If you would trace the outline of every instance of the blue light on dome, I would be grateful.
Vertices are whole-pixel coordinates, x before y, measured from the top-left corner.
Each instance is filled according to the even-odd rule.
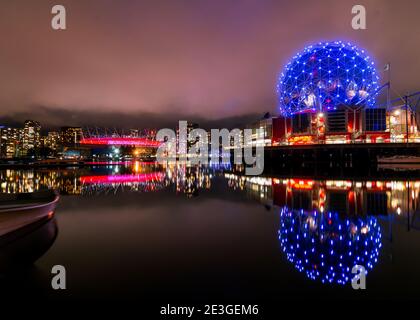
[[[349,43],[338,41],[329,43],[328,42],[306,47],[303,52],[299,53],[286,65],[277,85],[277,92],[279,97],[280,111],[283,116],[289,116],[296,113],[334,110],[341,105],[349,106],[359,104],[369,107],[373,107],[379,86],[379,79],[373,61],[364,51]]]
[[[377,263],[381,246],[381,228],[375,217],[362,217],[342,219],[339,214],[323,213],[317,215],[312,212],[293,211],[284,206],[280,213],[280,220],[279,239],[281,247],[288,261],[294,265],[297,270],[305,274],[310,280],[318,280],[324,283],[344,284],[349,283],[354,276],[351,271],[355,265],[363,265],[368,273]]]

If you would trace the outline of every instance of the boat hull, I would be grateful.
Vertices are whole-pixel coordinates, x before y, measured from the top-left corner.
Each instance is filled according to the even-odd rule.
[[[0,207],[0,237],[17,230],[23,227],[48,217],[52,217],[53,214],[59,199],[58,195],[51,191],[40,196],[26,196],[18,195],[21,197],[14,199],[9,199],[6,201],[0,202],[1,206]],[[21,198],[23,204],[18,204]]]

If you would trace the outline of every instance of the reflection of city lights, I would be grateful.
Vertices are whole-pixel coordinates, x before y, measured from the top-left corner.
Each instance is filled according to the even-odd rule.
[[[140,163],[137,161],[135,161],[134,167],[134,171],[137,172],[141,171],[140,170]]]
[[[264,185],[269,186],[273,185],[272,184],[272,179],[270,178],[255,177],[251,177],[251,178],[248,177],[245,179],[253,184],[264,186]]]
[[[136,182],[154,181],[157,180],[162,180],[164,177],[164,173],[160,172],[153,173],[139,174],[115,175],[93,176],[84,176],[80,177],[80,182],[84,184],[103,183],[101,184],[110,183]]]
[[[282,250],[286,256],[288,261],[292,263],[298,271],[303,272],[309,278],[313,280],[319,280],[323,283],[335,283],[343,285],[349,282],[353,277],[351,270],[356,264],[365,266],[368,271],[377,263],[381,246],[381,230],[376,218],[372,217],[342,219],[337,213],[319,214],[315,212],[305,212],[301,210],[294,210],[284,207],[280,213],[280,221],[279,238]]]
[[[196,194],[199,189],[209,189],[213,178],[225,176],[229,188],[237,190],[244,190],[256,200],[262,203],[268,203],[282,206],[288,203],[297,203],[289,202],[294,192],[301,192],[308,200],[309,207],[321,213],[332,210],[331,203],[328,195],[335,191],[346,191],[347,196],[345,200],[349,205],[348,211],[356,214],[366,212],[366,203],[373,200],[363,194],[367,191],[371,194],[378,192],[388,212],[382,211],[382,204],[372,203],[373,207],[366,213],[373,214],[392,213],[396,215],[402,215],[410,209],[419,207],[417,202],[420,185],[420,181],[374,181],[324,180],[320,181],[298,178],[291,179],[260,177],[249,177],[217,170],[206,167],[185,166],[174,164],[162,167],[157,165],[139,161],[126,162],[116,161],[112,163],[97,162],[91,163],[93,173],[99,168],[115,178],[105,178],[104,182],[85,183],[79,178],[88,170],[38,170],[34,169],[20,170],[7,169],[0,172],[0,193],[16,193],[33,192],[47,188],[59,190],[63,194],[90,194],[104,192],[110,188],[115,189],[124,187],[132,191],[145,192],[159,190],[172,184],[176,186],[177,192]],[[157,180],[137,180],[131,177],[160,170],[164,178]],[[116,167],[115,163],[119,164],[119,173],[115,174]],[[414,201],[406,201],[410,198]]]

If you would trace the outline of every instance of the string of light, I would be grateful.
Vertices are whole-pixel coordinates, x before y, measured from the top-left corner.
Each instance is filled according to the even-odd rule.
[[[350,272],[355,265],[363,265],[366,269],[366,275],[374,266],[378,260],[381,245],[381,228],[375,217],[355,217],[343,219],[336,213],[328,213],[293,211],[284,206],[280,213],[280,220],[279,239],[281,247],[289,262],[293,264],[297,270],[304,273],[309,279],[319,280],[323,283],[334,283],[343,285],[351,281],[354,275]]]
[[[340,41],[333,42],[323,42],[306,47],[303,51],[295,55],[285,67],[279,78],[277,85],[277,91],[279,98],[279,107],[281,115],[288,116],[303,112],[322,112],[336,109],[341,105],[349,106],[359,104],[372,108],[375,104],[375,99],[379,86],[379,79],[374,62],[364,50],[358,48],[354,45]]]

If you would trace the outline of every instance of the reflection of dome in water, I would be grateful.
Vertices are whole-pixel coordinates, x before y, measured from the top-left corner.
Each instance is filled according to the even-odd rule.
[[[381,230],[376,218],[372,217],[365,217],[341,219],[338,214],[326,214],[291,211],[287,208],[282,208],[279,235],[281,247],[287,258],[300,272],[305,272],[306,276],[313,280],[321,280],[322,282],[344,284],[350,282],[353,276],[351,272],[354,265],[361,265],[365,267],[367,272],[371,269],[377,261],[381,244]]]
[[[285,116],[305,111],[323,111],[334,110],[340,105],[347,105],[362,104],[372,108],[375,102],[375,98],[378,88],[378,77],[372,60],[365,52],[350,44],[337,41],[329,43],[323,43],[305,48],[303,52],[298,53],[286,66],[277,84],[277,90],[280,101],[280,112]]]

